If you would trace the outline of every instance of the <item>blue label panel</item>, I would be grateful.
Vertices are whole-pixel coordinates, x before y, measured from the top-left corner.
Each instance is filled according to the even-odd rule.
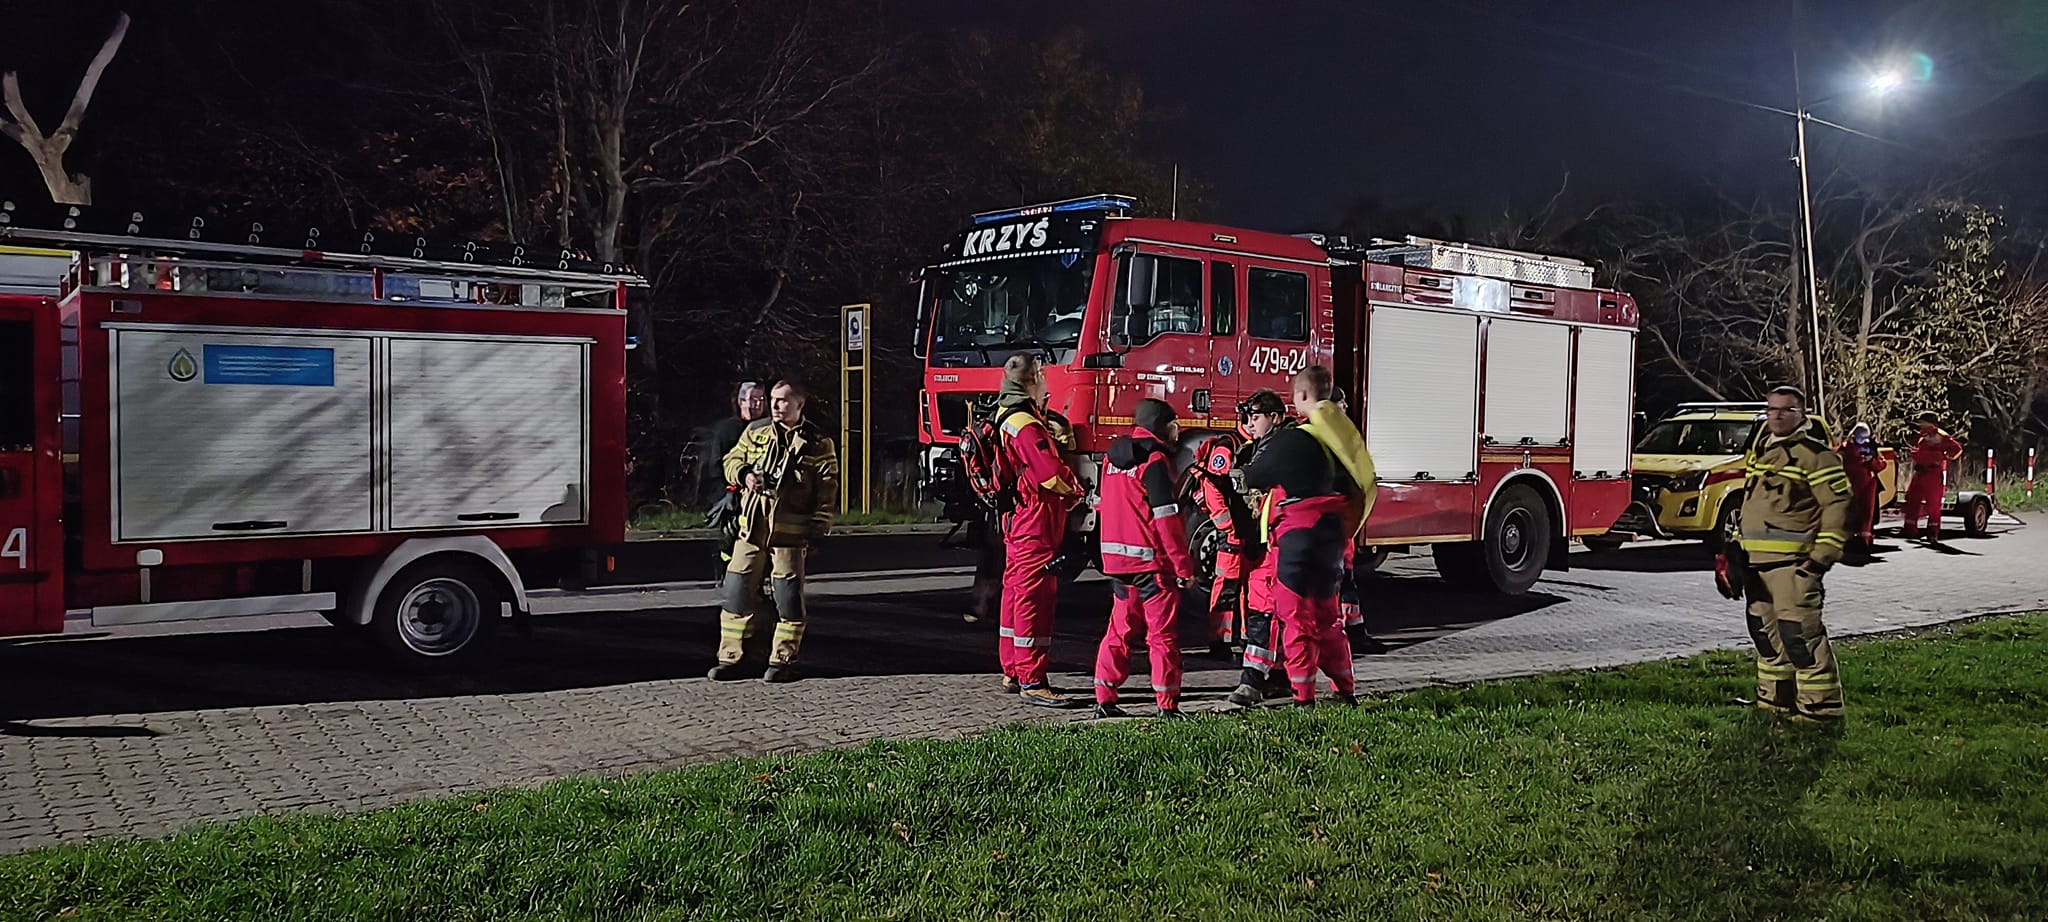
[[[249,385],[273,385],[311,387],[333,387],[335,382],[334,350],[330,348],[314,348],[222,345],[209,344],[204,347],[204,375],[206,384]]]

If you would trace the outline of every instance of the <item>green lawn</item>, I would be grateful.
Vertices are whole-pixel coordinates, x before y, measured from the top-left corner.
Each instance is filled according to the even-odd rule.
[[[1411,693],[1351,709],[1207,716],[1184,722],[1003,730],[970,740],[889,744],[815,756],[739,762],[624,780],[579,780],[342,818],[265,819],[197,830],[168,841],[47,850],[0,860],[0,918],[337,919],[1257,919],[1582,919],[1817,920],[2043,919],[2048,907],[2048,617],[2037,615],[1901,639],[1842,645],[1852,717],[1841,730],[1796,727],[1726,702],[1751,690],[1749,661],[1732,653],[1606,672]]]

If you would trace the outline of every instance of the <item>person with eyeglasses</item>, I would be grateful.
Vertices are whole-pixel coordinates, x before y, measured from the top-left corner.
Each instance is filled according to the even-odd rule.
[[[1746,458],[1746,478],[1737,534],[1739,550],[1747,559],[1742,595],[1747,598],[1746,624],[1758,652],[1756,707],[1808,723],[1839,721],[1844,713],[1844,701],[1839,668],[1822,619],[1825,574],[1846,554],[1852,485],[1839,455],[1822,440],[1806,413],[1806,396],[1797,387],[1780,386],[1768,394],[1763,438]]]

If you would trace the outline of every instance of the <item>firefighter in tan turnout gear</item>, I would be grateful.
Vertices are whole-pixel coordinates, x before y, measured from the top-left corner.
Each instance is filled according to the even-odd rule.
[[[806,624],[803,588],[805,558],[811,543],[828,531],[838,498],[838,461],[832,440],[802,416],[806,397],[801,387],[785,380],[772,388],[770,416],[751,423],[722,461],[727,481],[741,489],[740,529],[724,582],[717,664],[708,675],[717,681],[741,678],[744,644],[753,632],[752,600],[759,597],[763,579],[771,580],[776,624],[764,682],[790,682]]]
[[[1839,455],[1824,442],[1806,417],[1804,393],[1793,387],[1778,387],[1768,397],[1764,432],[1747,460],[1745,493],[1739,521],[1739,547],[1747,558],[1747,626],[1758,649],[1757,707],[1808,721],[1833,721],[1842,717],[1844,702],[1839,669],[1822,621],[1824,575],[1846,552],[1852,487]]]

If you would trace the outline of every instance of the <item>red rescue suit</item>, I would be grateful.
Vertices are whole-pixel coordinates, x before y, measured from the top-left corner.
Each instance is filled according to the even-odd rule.
[[[1205,445],[1195,480],[1195,499],[1222,539],[1215,558],[1208,613],[1214,642],[1229,644],[1242,636],[1246,561],[1245,539],[1252,526],[1250,513],[1230,485],[1228,478],[1236,459],[1237,445],[1228,439],[1216,439]]]
[[[1285,496],[1278,488],[1260,495],[1254,494],[1252,500],[1256,507],[1255,531],[1248,536],[1243,564],[1248,569],[1244,585],[1245,633],[1240,684],[1262,688],[1277,670],[1283,680],[1286,674],[1282,653],[1284,631],[1275,618],[1274,592],[1277,557],[1271,551],[1273,509]],[[1238,453],[1239,472],[1270,444],[1273,432],[1265,437],[1247,444]]]
[[[1849,524],[1853,536],[1867,546],[1874,542],[1874,531],[1881,488],[1878,476],[1888,465],[1878,454],[1875,441],[1857,442],[1851,439],[1844,441],[1837,449],[1852,486]]]
[[[1903,535],[1909,539],[1918,538],[1920,518],[1924,515],[1928,521],[1929,540],[1939,543],[1941,518],[1945,499],[1947,466],[1950,461],[1959,459],[1962,453],[1962,445],[1947,433],[1935,426],[1923,426],[1920,436],[1910,449],[1913,471],[1904,505]]]
[[[1000,602],[999,656],[1004,673],[1028,688],[1045,684],[1057,600],[1057,579],[1049,567],[1060,551],[1068,514],[1081,491],[1039,414],[1022,403],[1001,409],[1001,444],[1009,469],[1016,472],[1017,503],[1004,522],[1004,572]]]
[[[1114,601],[1108,628],[1100,645],[1095,666],[1095,696],[1097,703],[1114,704],[1130,672],[1130,640],[1143,629],[1151,661],[1151,684],[1160,710],[1177,710],[1182,670],[1177,628],[1181,584],[1194,578],[1194,566],[1164,444],[1143,426],[1111,445],[1102,479],[1099,505],[1102,571],[1111,578]]]
[[[1354,691],[1351,650],[1339,616],[1338,597],[1344,567],[1345,547],[1354,536],[1352,504],[1337,488],[1335,461],[1314,434],[1297,427],[1275,431],[1267,444],[1243,466],[1246,486],[1269,491],[1272,537],[1268,552],[1272,575],[1271,589],[1274,612],[1284,631],[1285,658],[1296,704],[1313,703],[1318,668],[1329,676],[1337,693],[1349,697]]]

